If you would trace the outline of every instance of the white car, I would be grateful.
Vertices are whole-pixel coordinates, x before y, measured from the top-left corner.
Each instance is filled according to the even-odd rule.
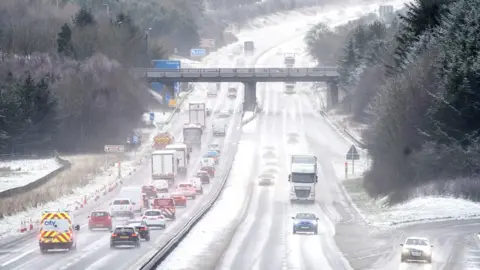
[[[156,189],[158,194],[159,193],[168,193],[169,191],[169,186],[167,181],[165,180],[154,180],[152,183],[152,184]]]
[[[430,244],[428,239],[423,237],[408,237],[404,244],[400,244],[402,247],[401,262],[412,261],[410,260],[417,261],[426,261],[431,264],[432,260],[432,249],[433,245]]]
[[[135,203],[133,202],[128,198],[115,198],[110,204],[110,214],[112,217],[121,216],[125,217],[126,216],[133,218],[134,216],[134,209]]]
[[[166,227],[166,221],[165,217],[160,210],[146,210],[144,213],[142,218],[145,222],[149,228],[152,227],[157,227],[163,229],[167,228]]]
[[[219,153],[221,152],[221,149],[219,144],[211,144],[208,146],[208,150],[211,151],[215,151]]]
[[[219,118],[227,118],[231,116],[231,114],[230,110],[220,110],[219,113]]]
[[[274,184],[275,176],[275,175],[268,173],[264,173],[258,176],[258,181],[259,185],[263,186],[272,185]]]
[[[201,178],[197,177],[192,177],[188,180],[190,184],[192,184],[196,191],[196,194],[200,194],[199,195],[203,194],[203,188]]]

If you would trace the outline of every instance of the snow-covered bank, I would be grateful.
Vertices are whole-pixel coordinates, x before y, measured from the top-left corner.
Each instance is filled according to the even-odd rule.
[[[252,141],[240,141],[237,154],[227,183],[221,195],[214,206],[179,245],[157,269],[167,270],[184,269],[194,270],[213,269],[218,259],[219,259],[229,242],[228,240],[233,234],[237,226],[240,222],[248,202],[252,181],[248,181],[251,177],[251,170],[244,169],[254,167],[252,156],[256,153],[257,149]]]
[[[62,166],[61,164],[57,162],[55,158],[49,158],[47,159],[32,159],[16,160],[0,161],[0,192],[17,187],[24,186],[35,181],[40,178],[45,176],[56,170]]]

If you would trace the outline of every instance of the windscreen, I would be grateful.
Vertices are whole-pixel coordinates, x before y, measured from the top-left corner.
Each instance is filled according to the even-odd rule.
[[[296,173],[292,173],[291,176],[291,181],[294,183],[314,183],[315,181],[315,175],[313,174],[306,174]]]
[[[93,212],[91,216],[96,217],[104,217],[109,216],[109,213],[107,212]]]
[[[115,231],[115,233],[119,234],[120,233],[126,233],[130,234],[134,233],[134,229],[132,228],[116,228]]]
[[[157,199],[155,200],[154,201],[154,205],[159,206],[173,206],[173,201],[170,199]]]
[[[71,224],[67,219],[49,219],[43,221],[41,229],[45,231],[51,231],[64,232],[68,232],[70,228]]]
[[[130,203],[130,201],[128,200],[115,200],[113,203],[113,205],[129,205]]]
[[[427,241],[426,241],[422,239],[408,239],[406,243],[408,245],[413,245],[426,246],[428,245]]]
[[[179,184],[179,186],[177,187],[182,188],[190,188],[193,186],[190,184]]]
[[[141,222],[135,221],[128,221],[126,224],[130,226],[136,227],[140,227],[142,226]]]
[[[309,164],[316,164],[316,161],[314,157],[312,156],[292,156],[292,163]]]
[[[305,213],[300,213],[296,215],[296,219],[302,219],[311,220],[315,220],[316,218],[313,214]]]
[[[145,216],[160,216],[161,214],[161,212],[159,211],[147,211],[146,213],[145,211]]]

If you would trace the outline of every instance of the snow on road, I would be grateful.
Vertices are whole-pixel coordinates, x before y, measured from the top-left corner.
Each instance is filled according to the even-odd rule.
[[[250,171],[245,169],[253,166],[253,159],[251,158],[257,150],[253,142],[249,141],[239,141],[238,150],[229,176],[229,180],[220,197],[212,209],[181,243],[177,248],[157,269],[165,270],[186,269],[192,270],[213,269],[215,265],[215,261],[209,260],[202,260],[202,258],[210,258],[214,256],[220,257],[228,242],[224,240],[232,236],[236,228],[233,224],[240,222],[241,218],[241,214],[246,206],[249,196],[249,187],[252,183],[249,179]]]
[[[26,185],[37,180],[38,179],[45,176],[63,166],[57,162],[55,158],[49,158],[47,159],[28,159],[18,160],[0,161],[0,192],[17,187],[25,186]]]

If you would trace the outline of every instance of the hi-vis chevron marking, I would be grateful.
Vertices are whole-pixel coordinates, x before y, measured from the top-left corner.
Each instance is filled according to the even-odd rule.
[[[66,212],[55,212],[53,213],[46,213],[42,215],[41,223],[42,223],[46,220],[59,219],[66,219],[71,223],[70,215]]]
[[[166,216],[173,216],[173,215],[175,212],[175,210],[171,208],[165,208],[160,212]]]

